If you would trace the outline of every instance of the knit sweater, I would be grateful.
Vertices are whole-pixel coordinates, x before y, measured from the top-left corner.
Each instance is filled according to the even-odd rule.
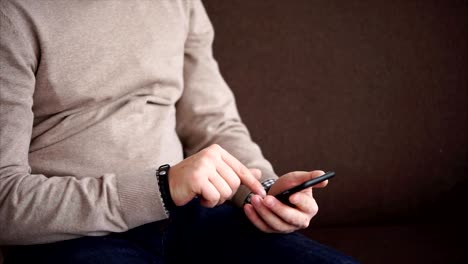
[[[261,181],[276,177],[271,165],[263,156],[259,147],[251,139],[247,129],[240,119],[233,94],[223,79],[212,53],[213,28],[201,2],[197,0],[137,1],[77,1],[0,0],[0,241],[0,245],[45,243],[85,236],[103,235],[113,232],[122,232],[137,226],[167,218],[155,173],[158,166],[167,163],[172,165],[214,143],[219,144],[247,166],[261,169],[263,173]],[[240,206],[250,190],[241,186],[232,201]]]

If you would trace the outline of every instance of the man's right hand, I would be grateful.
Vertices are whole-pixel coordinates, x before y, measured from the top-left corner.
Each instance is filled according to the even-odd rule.
[[[246,167],[238,160],[217,144],[214,144],[185,159],[171,168],[169,176],[169,186],[172,199],[177,206],[183,206],[197,196],[201,199],[201,204],[206,207],[213,207],[223,203],[234,195],[241,183],[253,192],[262,196],[266,195],[265,191],[259,181],[261,174],[259,171],[252,171]]]

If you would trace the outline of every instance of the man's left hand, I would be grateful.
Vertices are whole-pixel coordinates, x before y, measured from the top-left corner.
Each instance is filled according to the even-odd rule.
[[[289,201],[296,207],[291,207],[282,203],[273,196],[290,188],[300,184],[310,179],[318,177],[325,173],[317,169],[316,171],[307,172],[301,171],[291,172],[280,177],[271,188],[265,198],[255,194],[251,198],[251,204],[244,205],[244,209],[245,213],[249,219],[256,227],[264,232],[271,233],[289,233],[301,229],[307,228],[312,218],[318,211],[318,206],[312,194],[312,188],[322,188],[326,186],[328,181],[322,182],[312,187],[303,190],[290,196]]]

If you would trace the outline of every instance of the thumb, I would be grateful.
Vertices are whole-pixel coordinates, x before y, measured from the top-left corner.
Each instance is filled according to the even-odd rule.
[[[316,171],[311,171],[307,174],[309,174],[309,178],[306,180],[316,178],[321,176],[325,174],[325,172],[321,170],[314,170]],[[322,188],[328,185],[328,180],[325,180],[313,186],[313,188]]]
[[[254,168],[249,168],[249,169],[256,179],[259,180],[261,179],[262,174],[261,170]]]
[[[325,172],[321,170],[313,170],[315,171],[303,172],[295,172],[291,173],[295,176],[291,177],[291,181],[287,184],[292,186],[289,187],[289,188],[303,183],[311,179],[316,178],[321,176],[326,173]],[[313,188],[321,188],[325,187],[328,183],[328,179],[324,181],[319,183],[313,186]]]

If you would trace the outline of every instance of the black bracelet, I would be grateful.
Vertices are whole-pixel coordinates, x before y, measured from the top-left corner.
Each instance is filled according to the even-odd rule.
[[[169,175],[170,165],[166,164],[160,166],[156,172],[156,175],[158,180],[159,188],[163,202],[166,212],[166,213],[170,214],[168,213],[173,210],[176,206],[173,200],[172,199],[170,192],[169,183],[169,178],[168,180]]]

